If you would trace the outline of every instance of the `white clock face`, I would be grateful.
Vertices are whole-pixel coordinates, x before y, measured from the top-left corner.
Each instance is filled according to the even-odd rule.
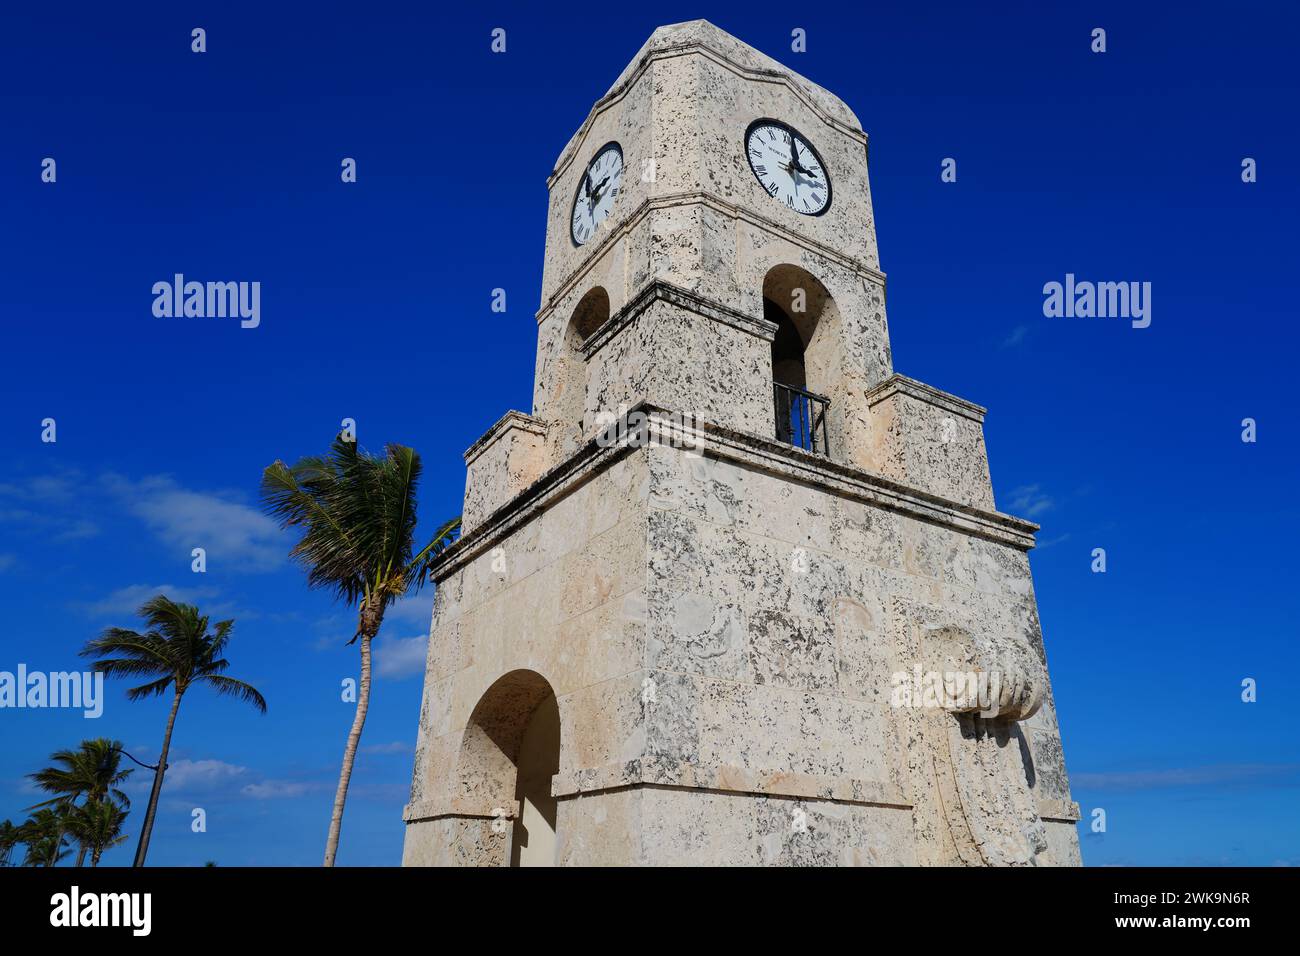
[[[589,241],[594,235],[598,226],[609,216],[614,202],[620,190],[623,171],[623,159],[621,149],[617,143],[609,143],[600,150],[588,165],[578,185],[571,216],[571,232],[574,243],[580,246]]]
[[[819,215],[829,207],[831,196],[829,177],[819,156],[810,143],[791,127],[774,120],[759,120],[750,126],[746,134],[745,148],[750,165],[758,181],[772,198],[798,213],[806,215]]]

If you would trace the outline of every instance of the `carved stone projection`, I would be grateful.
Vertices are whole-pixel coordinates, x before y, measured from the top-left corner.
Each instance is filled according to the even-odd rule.
[[[532,414],[509,412],[468,451],[463,538],[440,559],[404,855],[406,865],[1077,865],[1078,843],[1027,556],[1038,526],[996,511],[978,406],[893,372],[867,171],[867,138],[854,114],[833,95],[702,20],[657,29],[566,146],[549,181],[550,201]]]

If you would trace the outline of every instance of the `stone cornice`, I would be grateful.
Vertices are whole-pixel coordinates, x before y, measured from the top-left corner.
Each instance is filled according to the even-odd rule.
[[[515,428],[544,437],[546,432],[546,423],[516,410],[510,410],[504,415],[464,452],[463,458],[467,466],[471,463],[511,429]]]
[[[1043,798],[1038,801],[1038,815],[1045,820],[1073,823],[1080,819],[1080,809],[1078,803],[1067,799],[1051,798]]]
[[[1025,551],[1032,549],[1038,525],[1009,515],[961,504],[867,471],[770,439],[706,423],[688,429],[679,418],[647,405],[642,408],[650,417],[650,434],[658,443],[678,447],[702,447],[703,455],[729,459],[775,474],[782,475],[837,494]]]
[[[942,391],[922,382],[900,374],[896,373],[866,392],[866,398],[869,405],[873,406],[895,394],[901,393],[913,398],[944,409],[954,414],[960,415],[982,424],[988,409],[954,395]]]
[[[791,797],[910,809],[913,803],[895,786],[888,783],[856,779],[839,775],[828,776],[785,772],[761,773],[745,768],[724,765],[709,773],[693,764],[669,761],[653,756],[644,756],[628,761],[621,761],[598,767],[558,773],[552,782],[552,796],[563,799],[611,790],[644,786],[698,789],[737,794]]]
[[[605,253],[625,237],[653,212],[685,205],[699,204],[762,228],[776,236],[882,287],[886,281],[886,275],[863,260],[846,255],[830,246],[800,234],[774,220],[706,191],[694,191],[650,197],[604,235],[584,260],[565,278],[558,283],[555,291],[536,313],[536,320],[539,324],[547,318],[555,307],[594,269]]]
[[[782,773],[764,774],[738,767],[723,767],[704,777],[694,765],[666,762],[656,757],[641,757],[631,760],[555,774],[550,792],[558,799],[568,799],[627,788],[686,788],[753,796],[779,796],[909,810],[913,802],[894,784],[835,776]],[[402,817],[406,823],[449,817],[514,820],[520,815],[519,801],[513,800],[491,806],[471,799],[443,796],[406,804]],[[1037,801],[1037,814],[1044,820],[1074,823],[1080,818],[1079,804],[1068,799],[1042,798]]]
[[[691,291],[655,278],[650,281],[635,297],[596,330],[583,344],[581,351],[585,359],[589,359],[625,327],[631,324],[657,301],[666,301],[704,317],[733,327],[770,342],[774,339],[777,329],[776,324],[764,318],[751,316]]]
[[[430,575],[436,581],[446,578],[618,460],[636,451],[642,441],[678,448],[690,448],[692,453],[729,461],[785,477],[839,495],[1023,551],[1032,549],[1038,525],[1020,518],[951,501],[883,477],[770,439],[703,422],[686,425],[681,416],[643,402],[628,410],[622,418],[636,414],[647,418],[647,427],[622,429],[618,442],[605,444],[595,437],[483,520],[482,524],[447,548],[431,566]]]
[[[869,139],[864,131],[832,115],[823,107],[795,80],[792,72],[779,69],[762,69],[745,66],[714,47],[696,38],[681,43],[649,50],[626,77],[594,104],[585,120],[567,143],[547,181],[547,190],[562,176],[579,152],[579,148],[598,116],[622,100],[648,70],[654,62],[692,54],[699,54],[745,79],[784,85],[810,110],[829,127],[861,143],[865,150]]]
[[[432,820],[447,817],[497,819],[513,820],[518,818],[520,814],[519,800],[504,801],[502,805],[488,805],[470,798],[441,796],[432,799],[409,803],[403,808],[402,819],[408,823],[425,820]]]

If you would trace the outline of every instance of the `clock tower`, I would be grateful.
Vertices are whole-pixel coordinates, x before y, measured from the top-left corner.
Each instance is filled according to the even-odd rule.
[[[405,865],[700,864],[1078,864],[1078,841],[1027,557],[1037,526],[996,510],[983,440],[983,407],[893,372],[868,175],[867,137],[853,112],[835,96],[703,20],[658,28],[565,146],[552,172],[532,414],[509,412],[468,450],[463,536],[433,570],[437,588],[404,855]]]

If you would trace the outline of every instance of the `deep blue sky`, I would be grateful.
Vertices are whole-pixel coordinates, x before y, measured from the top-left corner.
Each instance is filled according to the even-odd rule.
[[[1126,3],[983,5],[612,4],[557,12],[552,5],[315,5],[223,4],[9,5],[0,32],[0,309],[6,334],[0,488],[0,668],[70,669],[81,644],[161,588],[236,620],[231,669],[266,693],[269,716],[196,689],[182,707],[151,863],[318,864],[351,706],[339,702],[339,682],[356,671],[350,612],[311,592],[283,556],[290,543],[256,513],[256,483],[265,464],[323,450],[345,416],[357,419],[362,444],[409,443],[424,456],[423,530],[461,507],[464,449],[508,408],[530,409],[548,174],[563,145],[656,25],[703,16],[843,97],[869,131],[872,184],[896,369],[990,408],[986,433],[998,506],[1044,525],[1032,562],[1075,799],[1108,812],[1108,832],[1082,839],[1087,864],[1300,863],[1300,748],[1294,723],[1297,428],[1294,396],[1297,176],[1295,14],[1280,4],[1238,8],[1180,3],[1163,12]],[[427,597],[391,616],[379,648],[380,674],[344,827],[340,863],[397,863],[419,704]],[[37,800],[23,780],[51,751],[97,734],[120,737],[137,757],[157,752],[166,703],[127,704],[117,685],[99,722],[61,711],[0,711],[0,819]],[[151,286],[178,271],[197,279],[262,281],[262,324],[153,318]],[[1153,283],[1153,324],[1042,317],[1042,285],[1065,275]],[[209,573],[190,573],[192,546],[208,546]],[[489,30],[507,28],[508,54],[489,53]],[[358,159],[359,183],[339,181],[343,156]],[[208,53],[189,52],[193,26],[208,29]],[[190,808],[207,809],[208,833],[190,833]],[[1089,32],[1107,28],[1109,52],[1091,54]],[[39,442],[44,417],[58,420],[58,444]],[[1089,572],[1092,548],[1107,549],[1108,573]],[[957,158],[958,183],[940,183],[939,163]],[[1245,156],[1258,159],[1259,183],[1240,182]],[[58,183],[40,183],[40,161],[57,159]],[[790,53],[792,28],[808,30],[808,52]],[[1259,681],[1258,703],[1239,701],[1244,677]],[[505,315],[489,311],[494,287],[509,291]],[[1245,416],[1258,420],[1258,443],[1239,440]],[[104,860],[129,863],[133,841]]]

